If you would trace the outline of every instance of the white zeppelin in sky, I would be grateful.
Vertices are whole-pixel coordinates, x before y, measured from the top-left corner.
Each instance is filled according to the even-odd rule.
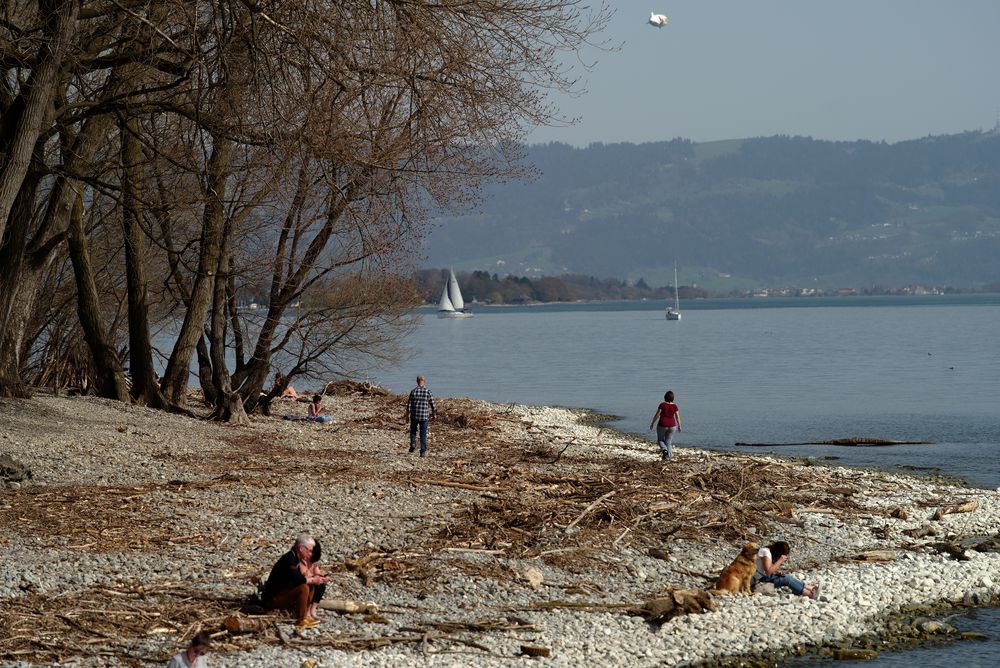
[[[648,22],[652,25],[661,28],[668,24],[668,18],[666,15],[662,14],[651,13]]]

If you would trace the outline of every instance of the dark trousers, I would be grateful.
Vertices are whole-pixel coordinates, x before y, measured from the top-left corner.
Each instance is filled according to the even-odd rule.
[[[427,451],[427,443],[428,419],[417,420],[411,418],[409,435],[411,449],[416,443],[417,433],[419,428],[420,444],[420,452],[423,453]]]
[[[325,592],[326,584],[314,585],[302,584],[296,587],[275,594],[270,601],[265,603],[266,608],[274,610],[288,610],[296,612],[296,619],[300,621],[306,618],[309,606],[320,601]]]

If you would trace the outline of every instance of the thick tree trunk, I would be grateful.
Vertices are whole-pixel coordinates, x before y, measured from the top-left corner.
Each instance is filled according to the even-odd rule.
[[[19,105],[20,113],[15,115],[12,122],[6,118],[0,129],[5,136],[2,142],[5,148],[0,165],[0,240],[4,237],[9,217],[30,165],[33,150],[49,118],[52,108],[52,102],[59,84],[59,75],[77,29],[77,20],[81,3],[77,0],[63,0],[58,2],[38,3],[49,9],[45,18],[45,37],[37,55],[36,66],[31,72],[22,92],[23,105]],[[0,325],[6,318],[6,314],[0,314]]]
[[[227,335],[227,315],[230,305],[234,303],[228,297],[230,258],[230,244],[235,223],[230,220],[224,227],[213,285],[213,297],[210,334],[210,349],[213,378],[213,384],[221,398],[212,417],[234,424],[248,424],[249,420],[245,411],[241,394],[232,390],[232,380],[225,362]]]
[[[139,403],[162,409],[167,407],[167,403],[160,389],[154,371],[147,310],[147,281],[145,265],[146,244],[140,221],[142,162],[142,149],[138,138],[139,124],[135,118],[131,118],[121,124],[122,200],[122,221],[125,245],[126,273],[127,282],[130,362],[132,381],[131,397]]]
[[[94,359],[97,375],[96,383],[97,391],[100,396],[128,402],[130,396],[120,361],[102,322],[97,288],[93,276],[83,219],[84,206],[82,194],[77,197],[71,214],[67,238],[77,286],[78,298],[78,312],[85,339]]]
[[[37,293],[36,286],[41,273],[26,271],[21,274],[26,280],[18,285],[16,289],[9,295],[10,303],[8,326],[0,332],[0,397],[13,397],[26,398],[30,397],[30,390],[22,380],[21,375],[24,361],[22,357],[24,337]]]
[[[189,304],[182,327],[171,354],[164,377],[164,390],[168,400],[175,404],[184,405],[191,361],[210,309],[214,283],[214,275],[220,253],[225,219],[224,202],[232,141],[215,137],[206,175],[206,201],[204,209],[199,263]]]
[[[37,284],[26,281],[23,276],[23,262],[33,215],[33,210],[38,187],[38,178],[28,178],[24,183],[10,213],[5,235],[0,241],[0,396],[15,397],[27,397],[29,393],[22,380],[21,342],[23,335],[23,328],[29,314],[18,307],[25,304],[24,296],[18,294],[27,289],[36,289]]]

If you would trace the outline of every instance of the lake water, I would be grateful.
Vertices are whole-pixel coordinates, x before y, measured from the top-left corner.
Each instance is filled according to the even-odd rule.
[[[436,396],[468,396],[491,401],[589,408],[621,417],[612,426],[643,435],[665,390],[675,390],[684,430],[677,438],[677,446],[773,453],[788,456],[838,457],[839,464],[903,471],[937,471],[985,488],[1000,488],[1000,295],[958,295],[954,296],[708,300],[682,303],[683,320],[666,322],[662,304],[640,303],[481,308],[471,320],[445,320],[428,311],[409,343],[415,354],[395,368],[370,371],[372,379],[397,392],[407,392],[420,372]],[[867,665],[1000,665],[1000,638],[987,641],[881,655]],[[795,446],[745,448],[734,443],[785,443],[856,437],[935,442],[929,445],[879,447]],[[1000,621],[998,610],[981,610],[974,619],[956,618],[958,628],[992,633]]]
[[[771,452],[791,456],[839,457],[842,464],[891,469],[936,469],[982,487],[1000,487],[1000,294],[932,297],[703,300],[683,304],[684,320],[666,322],[661,304],[561,305],[478,309],[475,318],[460,320],[439,319],[430,311],[410,341],[414,356],[398,367],[371,371],[372,379],[397,392],[409,391],[417,373],[423,373],[436,396],[469,396],[490,401],[583,407],[620,416],[613,427],[648,436],[647,426],[665,390],[675,391],[684,430],[676,439],[679,446]],[[735,443],[783,443],[827,440],[847,437],[867,437],[905,441],[931,441],[935,444],[884,447],[788,446],[769,448],[736,448]]]

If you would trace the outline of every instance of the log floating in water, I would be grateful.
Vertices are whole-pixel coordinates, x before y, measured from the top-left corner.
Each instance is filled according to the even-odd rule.
[[[845,446],[868,447],[902,445],[914,445],[935,444],[931,441],[900,441],[881,439],[862,437],[850,437],[837,439],[818,441],[808,441],[781,443],[752,443],[736,442],[734,446],[761,447],[791,446],[808,445],[830,445]]]

